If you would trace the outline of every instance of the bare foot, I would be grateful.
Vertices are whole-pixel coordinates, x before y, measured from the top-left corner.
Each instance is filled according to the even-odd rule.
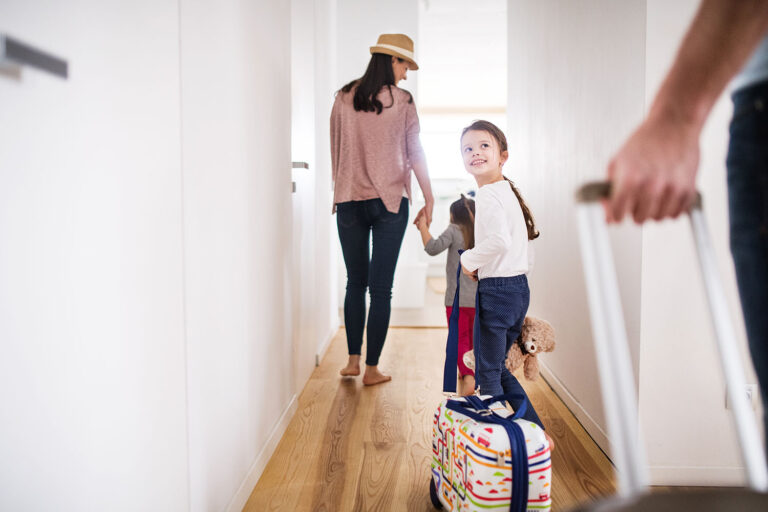
[[[550,451],[553,452],[554,452],[555,448],[555,444],[553,440],[550,435],[546,433],[546,431],[544,432],[547,440],[548,440],[550,447]]]
[[[349,366],[346,367],[340,370],[340,375],[343,376],[356,376],[360,375],[360,371],[359,367]]]
[[[385,375],[380,372],[376,366],[366,366],[366,370],[363,379],[363,385],[370,386],[380,384],[391,380],[391,376]]]
[[[340,370],[340,376],[356,376],[360,375],[360,355],[350,355],[347,366]]]
[[[470,375],[466,375],[461,378],[460,392],[460,396],[468,396],[474,394],[475,388],[475,381],[474,376]]]

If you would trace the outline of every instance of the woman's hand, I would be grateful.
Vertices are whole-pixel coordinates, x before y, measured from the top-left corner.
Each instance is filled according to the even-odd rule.
[[[432,220],[432,216],[434,201],[430,199],[426,202],[425,206],[420,209],[415,219],[414,224],[418,226],[418,224],[422,217],[425,219],[427,228],[431,225]]]
[[[478,281],[478,270],[470,271],[465,267],[462,264],[462,272],[466,275],[470,277],[473,281]]]
[[[417,216],[414,222],[414,223],[419,230],[419,231],[423,231],[427,229],[428,229],[428,227],[426,215],[421,214],[421,211]]]

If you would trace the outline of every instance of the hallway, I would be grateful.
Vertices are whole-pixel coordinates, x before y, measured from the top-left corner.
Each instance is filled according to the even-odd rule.
[[[245,510],[427,510],[432,416],[439,399],[445,337],[444,256],[427,256],[419,230],[408,224],[396,269],[390,332],[381,365],[395,380],[372,390],[337,375],[347,353],[339,316],[347,281],[337,228],[329,123],[337,90],[364,73],[379,34],[408,33],[421,69],[399,83],[413,96],[436,202],[430,233],[436,237],[450,225],[449,205],[478,184],[465,169],[458,145],[461,129],[477,118],[489,119],[504,129],[510,153],[504,169],[530,205],[542,236],[536,240],[529,315],[548,320],[558,333],[557,349],[544,357],[548,382],[524,383],[554,439],[554,510],[613,490],[607,431],[572,193],[584,182],[603,179],[612,154],[643,117],[698,6],[698,1],[592,0],[391,0],[137,0],[132,2],[1,0],[0,11],[0,371],[0,511],[239,512]],[[630,222],[612,227],[611,232],[651,486],[739,487],[746,483],[699,272],[688,225],[682,219],[639,228]],[[729,308],[738,319],[740,304],[729,243],[728,202],[724,177],[731,101],[722,94],[701,137],[700,188]],[[744,362],[749,362],[744,325],[739,320],[734,332]],[[426,202],[422,194],[412,194],[411,221]]]
[[[442,366],[446,329],[390,329],[382,360],[382,369],[394,377],[391,383],[370,388],[363,387],[360,379],[341,379],[337,373],[346,359],[344,329],[338,332],[320,366],[316,368],[299,399],[298,409],[245,507],[246,512],[269,510],[313,511],[434,511],[429,501],[428,487],[430,467],[431,427],[434,409],[441,398]],[[559,511],[595,496],[608,494],[614,490],[611,464],[565,406],[541,378],[534,383],[520,379],[556,444],[553,460],[553,510]]]

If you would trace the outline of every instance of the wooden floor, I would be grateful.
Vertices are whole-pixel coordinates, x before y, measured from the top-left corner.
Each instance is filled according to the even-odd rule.
[[[393,307],[391,313],[389,327],[426,327],[443,328],[446,324],[445,302],[446,280],[445,276],[436,277],[432,276],[426,278],[426,284],[424,288],[424,301],[422,307],[410,308],[401,308]],[[342,326],[344,321],[343,307],[339,309],[339,318]]]
[[[337,373],[346,361],[346,343],[343,329],[336,336],[320,366],[316,369],[301,395],[296,413],[244,509],[249,512],[273,510],[288,511],[432,511],[428,488],[431,458],[431,429],[434,410],[441,399],[442,371],[446,329],[416,329],[392,328],[389,332],[379,368],[393,376],[392,382],[370,388],[362,386],[360,379],[342,379]],[[571,505],[614,492],[614,482],[610,462],[541,377],[535,384],[520,378],[556,446],[553,456],[552,511],[567,510]]]

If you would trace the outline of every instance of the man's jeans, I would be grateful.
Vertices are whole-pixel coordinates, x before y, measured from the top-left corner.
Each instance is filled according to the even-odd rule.
[[[370,200],[337,203],[337,226],[347,273],[347,282],[344,306],[344,315],[349,355],[360,355],[366,314],[365,291],[369,287],[371,300],[367,329],[367,346],[366,365],[377,366],[388,330],[391,308],[391,293],[397,260],[408,221],[409,207],[407,198],[403,198],[397,215],[388,211],[379,198]],[[369,252],[371,232],[373,240],[371,257]]]
[[[764,408],[763,420],[768,434],[768,81],[737,91],[733,96],[734,112],[730,127],[730,140],[727,159],[727,176],[729,200],[730,230],[730,241],[751,355],[757,376]]]

